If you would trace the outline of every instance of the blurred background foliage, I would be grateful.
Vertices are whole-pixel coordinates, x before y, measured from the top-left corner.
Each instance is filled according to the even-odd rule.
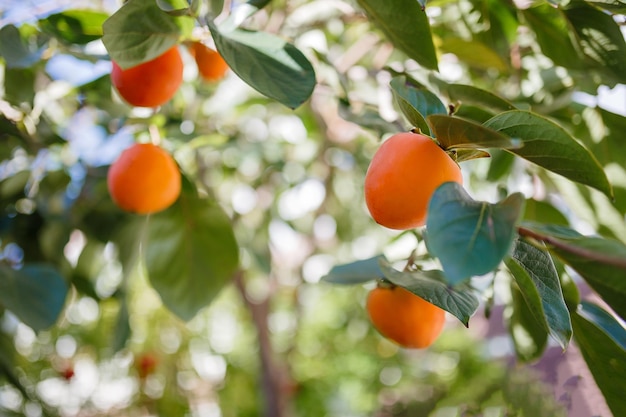
[[[590,23],[612,18],[624,28],[624,2],[571,2],[576,7],[557,9],[554,2],[511,2],[503,0],[430,1],[427,6],[440,72],[426,71],[390,44],[354,1],[324,0],[273,1],[246,22],[246,27],[277,33],[291,40],[314,64],[318,83],[310,100],[294,111],[260,95],[231,73],[219,84],[203,84],[192,59],[181,46],[185,62],[184,84],[173,100],[157,111],[127,107],[111,89],[109,61],[100,39],[102,22],[121,5],[114,1],[5,1],[0,7],[0,70],[2,85],[0,105],[0,201],[3,211],[0,227],[2,265],[52,264],[71,288],[62,313],[54,328],[35,331],[5,309],[0,322],[0,416],[282,416],[566,416],[567,403],[557,402],[538,374],[520,364],[511,368],[516,348],[503,332],[487,332],[483,311],[474,318],[469,332],[451,319],[444,334],[430,350],[404,351],[382,338],[370,327],[363,306],[368,287],[337,287],[317,282],[333,265],[384,253],[392,259],[407,258],[418,240],[414,234],[389,231],[372,223],[361,196],[364,173],[382,136],[410,128],[393,105],[389,83],[393,74],[406,72],[434,90],[462,116],[484,121],[496,113],[488,97],[449,88],[454,83],[474,85],[558,121],[596,155],[614,185],[615,201],[497,151],[492,158],[462,163],[467,186],[477,198],[493,199],[505,192],[521,191],[530,199],[525,217],[574,224],[583,232],[598,232],[626,242],[626,147],[622,131],[626,128],[623,57],[595,54],[588,34],[593,24],[576,24],[588,13]],[[201,193],[215,199],[231,218],[239,248],[242,274],[222,289],[213,303],[186,324],[164,308],[137,257],[136,237],[142,233],[142,219],[118,211],[106,192],[106,167],[134,140],[148,141],[150,129],[157,129],[167,150],[171,150],[186,176],[196,179]],[[66,31],[70,13],[88,14],[92,26]],[[514,296],[493,301],[498,306],[510,304]],[[201,16],[212,2],[200,2]]]

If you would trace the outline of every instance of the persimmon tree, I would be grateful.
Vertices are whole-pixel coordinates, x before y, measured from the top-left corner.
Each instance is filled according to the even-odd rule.
[[[146,414],[181,415],[203,404],[218,404],[223,415],[330,415],[427,415],[443,405],[479,415],[487,406],[522,415],[564,415],[564,409],[551,396],[519,388],[538,383],[528,375],[513,376],[479,358],[468,346],[445,339],[432,352],[463,352],[454,378],[441,378],[433,371],[419,381],[396,370],[410,365],[410,353],[384,364],[372,358],[390,358],[396,350],[365,323],[364,292],[378,281],[405,289],[448,312],[460,325],[457,336],[479,316],[489,316],[494,303],[504,303],[509,313],[506,322],[518,361],[537,361],[551,342],[565,350],[576,342],[613,415],[626,415],[623,375],[626,371],[626,143],[626,116],[598,103],[599,90],[626,84],[626,46],[622,29],[626,5],[623,1],[558,1],[525,3],[502,0],[426,1],[402,0],[310,1],[128,0],[112,11],[100,8],[56,10],[0,27],[3,86],[0,108],[0,197],[2,202],[0,288],[0,373],[19,398],[0,410],[7,415],[107,415],[132,406]],[[362,194],[366,170],[383,139],[410,130],[429,137],[459,165],[465,181],[445,182],[430,195],[425,226],[394,232],[371,219]],[[135,142],[152,142],[173,155],[183,176],[178,201],[163,211],[143,216],[120,210],[107,191],[107,171],[118,155]],[[115,89],[110,74],[149,63],[172,49],[180,52],[185,66],[182,84],[159,108],[135,108]],[[51,393],[55,374],[68,386],[87,375],[85,357],[96,358],[103,376],[109,364],[136,376],[130,397],[107,408],[95,395],[74,396],[67,406]],[[199,43],[213,47],[229,67],[227,76],[207,83],[196,64]],[[394,394],[403,407],[376,402],[384,388],[395,385],[431,388],[422,401]],[[484,373],[469,399],[461,394]],[[590,287],[594,297],[582,300],[578,289]],[[403,241],[403,256],[389,249]],[[421,189],[414,176],[407,189]],[[332,376],[321,381],[320,368]],[[220,401],[206,400],[219,391]]]

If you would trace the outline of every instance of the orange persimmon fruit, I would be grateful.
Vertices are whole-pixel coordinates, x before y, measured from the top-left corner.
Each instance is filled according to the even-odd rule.
[[[436,188],[445,182],[452,181],[462,184],[462,175],[459,167],[455,161],[429,137],[419,133],[406,132],[396,134],[384,141],[375,154],[366,173],[364,187],[366,204],[373,219],[381,225],[393,229],[405,230],[423,226],[426,222],[428,203]]]
[[[368,295],[366,307],[371,322],[381,335],[401,346],[407,348],[425,348],[431,345],[441,333],[445,322],[445,311],[403,288],[389,284],[376,286]]]
[[[110,166],[107,177],[107,184],[109,192],[114,202],[123,210],[139,214],[148,214],[161,211],[172,205],[177,199],[181,191],[181,174],[177,164],[170,154],[160,147],[153,144],[135,144],[123,151],[117,160]]]
[[[158,107],[171,99],[181,85],[183,77],[183,62],[178,47],[174,46],[163,54],[151,60],[130,68],[122,69],[114,60],[111,75],[111,82],[120,95],[128,104],[139,107]]]

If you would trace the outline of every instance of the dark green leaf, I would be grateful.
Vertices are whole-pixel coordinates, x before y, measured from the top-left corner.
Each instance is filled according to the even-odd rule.
[[[437,57],[431,36],[429,19],[416,0],[396,0],[391,8],[387,0],[358,0],[359,5],[364,9],[369,17],[385,34],[394,45],[427,69],[437,69]]]
[[[122,293],[118,298],[120,305],[116,322],[112,337],[111,347],[114,353],[118,352],[126,346],[127,342],[131,335],[130,319],[129,314],[127,297]]]
[[[625,351],[626,351],[626,330],[623,325],[619,322],[609,313],[600,307],[589,302],[583,301],[578,308],[577,312],[581,317],[594,324],[600,329]]]
[[[614,416],[621,416],[626,415],[626,400],[621,379],[626,373],[626,350],[624,344],[626,330],[607,313],[598,307],[588,303],[581,303],[580,312],[572,315],[575,339],[594,378]]]
[[[174,17],[161,10],[155,1],[130,0],[103,23],[103,35],[102,40],[111,58],[122,68],[129,68],[158,57],[178,43],[181,31]]]
[[[441,50],[456,55],[459,59],[470,67],[484,70],[495,69],[501,72],[507,71],[507,63],[502,59],[498,53],[481,42],[474,40],[468,41],[460,38],[452,37],[444,40],[441,46]]]
[[[32,106],[35,95],[35,71],[30,68],[11,68],[7,67],[5,70],[4,79],[4,99],[17,106],[18,107],[24,103],[28,103]]]
[[[45,48],[29,39],[23,39],[18,28],[13,25],[7,25],[0,28],[0,54],[5,60],[7,68],[27,68],[32,66],[40,60]]]
[[[545,328],[563,349],[567,349],[572,333],[570,315],[563,296],[558,275],[551,258],[547,252],[539,249],[524,240],[517,240],[511,258],[506,261],[507,266],[515,279],[524,298],[537,323]]]
[[[461,103],[471,103],[495,111],[506,111],[515,109],[515,106],[511,103],[503,98],[498,96],[491,92],[470,85],[456,84],[450,84],[443,87],[451,101],[457,101]]]
[[[430,129],[426,122],[425,117],[432,114],[447,114],[447,110],[443,103],[431,92],[423,88],[419,88],[411,83],[403,76],[393,78],[390,84],[397,103],[403,113],[412,125],[420,129],[423,134],[430,135]]]
[[[199,197],[192,191],[184,191],[177,202],[168,209],[151,216],[147,226],[144,258],[150,281],[159,294],[165,306],[178,316],[184,320],[190,320],[204,307],[208,306],[235,273],[238,266],[238,248],[229,219],[222,209],[213,202]]]
[[[262,32],[254,32],[237,29],[223,32],[213,25],[209,25],[211,30],[217,49],[229,66],[241,79],[264,95],[277,101],[291,108],[295,108],[299,106],[310,97],[316,82],[314,69],[311,64],[306,58],[295,46],[276,36]]]
[[[544,55],[548,57],[557,65],[563,66],[567,68],[581,68],[582,64],[582,57],[579,51],[575,45],[576,40],[562,11],[546,3],[542,3],[537,5],[523,10],[522,12],[528,24],[535,34],[538,43]]]
[[[48,328],[55,323],[64,306],[68,289],[68,285],[56,269],[49,265],[37,264],[28,264],[18,270],[6,266],[0,266],[0,303],[15,314],[25,324],[37,331]]]
[[[441,261],[448,282],[454,285],[476,275],[482,275],[494,270],[509,252],[515,235],[515,227],[523,210],[524,198],[520,193],[513,194],[497,204],[474,201],[458,183],[448,182],[440,186],[432,196],[428,207],[427,228],[427,244],[429,251]]]
[[[613,13],[626,14],[626,2],[619,0],[592,0],[586,2],[600,8],[613,12]]]
[[[523,141],[523,147],[512,149],[510,151],[536,164],[576,182],[584,184],[600,190],[608,196],[612,196],[612,190],[605,173],[600,165],[593,155],[562,128],[549,120],[531,112],[515,110],[499,114],[484,124],[486,126],[501,132],[509,136]]]
[[[53,14],[38,22],[43,31],[50,34],[63,41],[72,44],[85,44],[94,40],[99,39],[102,35],[102,28],[104,21],[108,18],[108,14],[102,12],[89,10],[68,10],[61,13]]]
[[[505,311],[507,327],[515,348],[516,357],[523,362],[529,362],[539,358],[545,350],[548,340],[548,332],[546,326],[537,322],[536,318],[531,306],[527,303],[526,299],[517,285],[511,285],[512,305],[507,307]]]
[[[545,242],[550,250],[563,261],[579,273],[587,282],[620,317],[626,318],[626,279],[626,245],[616,240],[606,239],[598,237],[589,237],[578,235],[570,229],[562,227],[553,230],[558,233],[553,233],[546,229],[540,229],[533,225],[526,224],[518,231],[522,235]]]
[[[583,1],[571,1],[565,9],[564,12],[578,38],[580,46],[584,54],[600,68],[605,69],[620,82],[626,82],[626,43],[623,35],[616,21],[608,14],[589,5]]]
[[[474,122],[456,117],[444,115],[429,115],[427,119],[436,138],[444,149],[467,148],[477,149],[488,148],[513,148],[519,145],[506,136],[496,131]]]
[[[380,260],[384,260],[384,256],[377,256],[375,257],[333,267],[321,280],[327,282],[335,284],[346,284],[350,285],[355,284],[359,284],[370,281],[379,279],[383,277],[379,263]]]
[[[380,261],[380,266],[386,279],[396,285],[404,288],[431,303],[447,311],[456,317],[467,327],[469,326],[469,320],[473,315],[479,306],[479,302],[472,288],[466,283],[462,283],[453,287],[449,286],[446,282],[442,271],[437,270],[401,272],[396,270],[383,258]]]

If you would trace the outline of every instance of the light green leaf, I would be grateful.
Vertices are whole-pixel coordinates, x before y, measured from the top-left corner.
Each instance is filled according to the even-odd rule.
[[[320,279],[323,281],[335,284],[346,284],[351,285],[364,283],[370,281],[377,280],[383,277],[383,274],[379,265],[379,261],[385,259],[382,255],[371,258],[354,262],[348,264],[338,265],[334,267],[324,276]]]
[[[385,259],[380,259],[380,267],[386,279],[398,286],[402,287],[455,316],[459,320],[467,327],[469,326],[469,320],[477,310],[479,302],[472,288],[466,283],[462,283],[453,287],[449,286],[446,282],[442,271],[437,270],[401,272],[394,269]]]
[[[68,286],[65,280],[53,266],[41,264],[28,264],[18,270],[5,266],[0,266],[0,303],[16,315],[24,323],[37,331],[49,328],[55,323],[64,306],[68,290]]]
[[[440,49],[445,52],[451,53],[457,56],[459,60],[471,67],[484,70],[495,69],[502,72],[507,71],[507,63],[502,59],[498,53],[481,42],[473,40],[469,41],[460,38],[452,37],[445,39],[441,45]]]
[[[517,283],[526,302],[538,325],[543,326],[565,351],[572,336],[572,330],[569,312],[563,296],[558,275],[551,258],[548,253],[537,248],[524,240],[517,240],[511,258],[506,261],[506,265]]]
[[[437,70],[437,57],[431,35],[428,17],[417,1],[413,0],[396,0],[391,7],[387,0],[358,0],[359,5],[364,9],[368,16],[383,32],[395,47],[401,50],[416,61],[422,66],[428,69]]]
[[[471,149],[496,148],[513,148],[520,145],[508,137],[494,130],[472,121],[467,120],[456,117],[444,115],[429,115],[427,120],[431,127],[433,134],[444,149],[470,148]]]
[[[199,310],[209,305],[236,272],[238,265],[238,248],[229,219],[219,206],[212,201],[200,197],[190,190],[184,190],[179,199],[173,206],[166,210],[151,216],[147,225],[144,259],[150,281],[159,294],[166,307],[183,320],[189,320],[195,316]]]
[[[626,331],[622,325],[599,307],[590,303],[582,302],[578,313],[573,313],[572,318],[574,329],[574,337],[594,378],[614,416],[621,416],[626,415],[626,399],[621,381],[622,376],[626,374],[626,347],[624,343],[626,336]]]
[[[174,16],[170,16],[157,5],[156,1],[130,0],[104,22],[102,40],[111,58],[122,68],[129,68],[158,57],[178,43],[181,31]]]
[[[441,185],[435,192],[431,198],[428,209],[426,242],[430,253],[441,261],[448,282],[454,285],[476,275],[482,275],[494,270],[509,252],[515,236],[515,227],[523,211],[524,198],[520,193],[513,194],[497,204],[474,201],[458,183],[448,182]]]
[[[612,188],[602,168],[593,155],[562,128],[549,120],[536,114],[526,111],[514,110],[497,115],[485,123],[485,126],[503,133],[508,136],[523,141],[523,147],[512,149],[510,151],[540,166],[574,181],[596,188],[610,197],[612,196]]]
[[[392,79],[390,84],[396,101],[402,112],[413,126],[418,128],[426,135],[430,135],[430,129],[424,118],[432,114],[447,114],[446,108],[439,98],[429,91],[423,88],[419,88],[411,83],[405,76],[399,76]]]
[[[84,44],[100,38],[103,34],[103,24],[108,17],[108,14],[102,12],[91,10],[67,10],[61,13],[53,14],[44,19],[40,20],[39,24],[42,30],[69,44]]]
[[[217,49],[232,70],[244,81],[262,94],[279,102],[291,108],[296,108],[309,98],[316,83],[314,68],[307,59],[295,46],[276,36],[262,32],[254,32],[237,29],[223,31],[211,23],[210,27]]]

